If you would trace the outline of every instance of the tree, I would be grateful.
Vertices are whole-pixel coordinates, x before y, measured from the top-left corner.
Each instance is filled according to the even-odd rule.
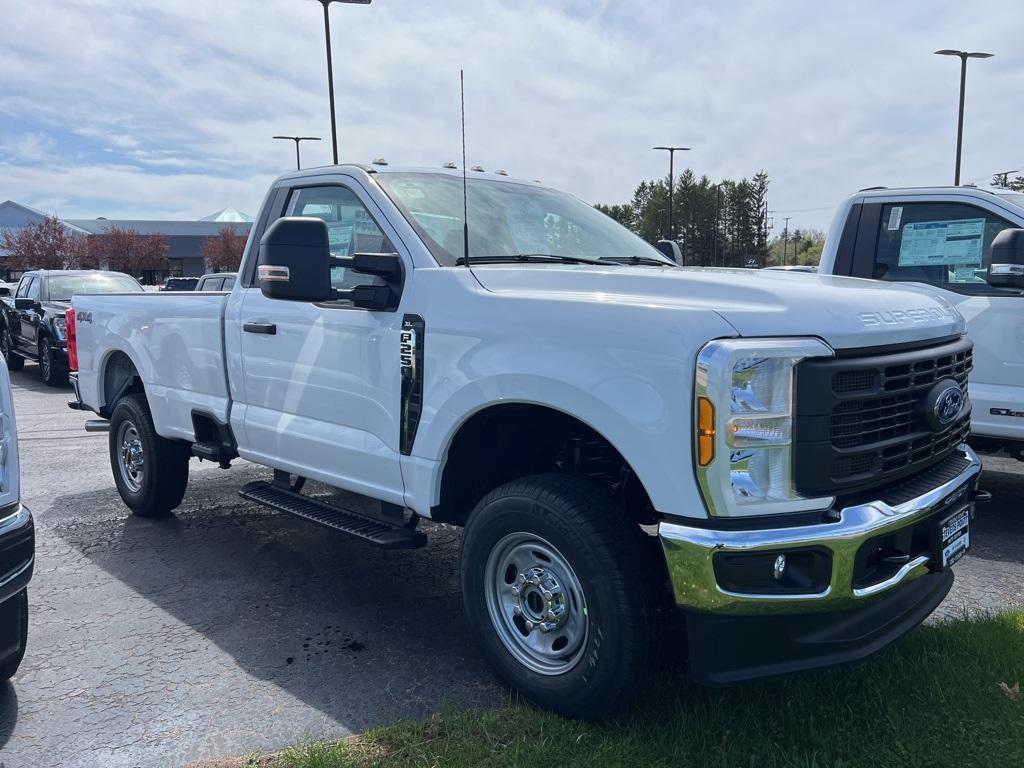
[[[1019,175],[1012,179],[1009,178],[1009,174],[998,174],[993,177],[992,186],[1003,188],[1013,191],[1020,192],[1024,192],[1024,176]]]
[[[672,220],[675,231],[669,236],[679,243],[686,264],[744,266],[751,259],[763,264],[768,254],[766,200],[769,181],[766,172],[760,171],[750,180],[713,182],[708,176],[697,177],[691,169],[685,169],[674,180]],[[597,208],[652,244],[666,236],[668,217],[668,178],[639,182],[629,203],[614,205],[597,204]]]
[[[228,271],[235,271],[239,268],[246,241],[245,237],[237,234],[234,225],[226,225],[220,229],[217,235],[206,239],[203,245],[202,251],[208,270],[213,272]]]
[[[55,216],[48,216],[40,222],[35,222],[17,230],[5,230],[0,237],[0,247],[8,253],[4,265],[9,271],[25,271],[35,269],[64,269],[77,268],[88,261],[88,247],[85,235],[70,229]]]
[[[166,269],[167,238],[163,233],[152,233],[148,235],[142,235],[135,230],[110,224],[103,233],[93,236],[91,243],[91,255],[98,263],[103,264],[109,269],[123,272],[137,277],[146,271]]]

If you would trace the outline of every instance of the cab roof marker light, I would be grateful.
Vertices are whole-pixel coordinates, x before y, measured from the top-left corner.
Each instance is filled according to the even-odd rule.
[[[450,162],[445,162],[442,167],[446,169],[457,169],[458,167],[456,163],[454,162],[448,161]]]
[[[481,173],[485,172],[485,170],[482,166],[478,165],[474,165],[476,166],[472,166],[470,170]]]

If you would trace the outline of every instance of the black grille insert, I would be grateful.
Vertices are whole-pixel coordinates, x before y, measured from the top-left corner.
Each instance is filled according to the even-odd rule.
[[[796,418],[794,424],[794,474],[798,490],[809,495],[834,495],[887,484],[947,457],[967,436],[969,429],[970,405],[969,400],[957,419],[937,432],[926,420],[924,401],[939,381],[956,381],[966,393],[969,373],[972,367],[972,344],[965,338],[930,347],[861,357],[810,359],[796,366]]]

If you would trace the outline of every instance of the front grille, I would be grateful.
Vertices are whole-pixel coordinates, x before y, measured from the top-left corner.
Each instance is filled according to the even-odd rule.
[[[796,367],[796,416],[794,424],[795,481],[800,492],[811,495],[833,495],[886,484],[919,470],[947,456],[965,439],[969,431],[970,407],[969,400],[956,420],[936,432],[928,422],[923,402],[939,381],[956,381],[966,394],[969,373],[972,367],[971,341],[964,338],[935,346],[875,355],[806,360]]]

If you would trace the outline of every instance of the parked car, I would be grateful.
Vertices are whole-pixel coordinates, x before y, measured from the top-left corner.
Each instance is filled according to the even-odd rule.
[[[230,291],[233,287],[237,278],[237,273],[210,273],[201,277],[198,282],[195,289],[197,291]]]
[[[193,291],[198,283],[200,278],[194,277],[170,277],[159,290],[164,291]]]
[[[895,284],[747,270],[690,270],[680,267],[606,216],[575,198],[535,183],[501,177],[469,179],[465,229],[463,179],[457,171],[334,166],[291,173],[273,183],[231,294],[76,296],[68,316],[76,399],[71,405],[100,415],[90,428],[107,428],[113,480],[125,504],[138,516],[165,515],[179,505],[187,487],[190,455],[228,466],[237,456],[273,469],[274,479],[243,486],[241,496],[385,549],[424,546],[420,517],[464,527],[460,571],[464,616],[500,679],[533,701],[573,717],[602,716],[642,686],[664,615],[673,606],[685,615],[691,675],[702,683],[726,683],[852,661],[879,650],[921,622],[950,591],[953,565],[967,550],[980,462],[964,441],[971,413],[966,391],[971,349],[962,317],[942,299]],[[374,499],[380,512],[368,513],[300,493],[307,478]],[[895,309],[914,315],[914,323],[869,322]]]
[[[33,572],[34,562],[34,523],[29,509],[20,502],[20,471],[15,414],[9,376],[6,366],[0,365],[0,428],[3,448],[0,452],[0,682],[6,681],[15,675],[26,651],[28,628],[28,613],[29,605],[27,588]]]
[[[929,286],[966,318],[969,335],[974,343],[971,378],[972,421],[971,441],[978,449],[1006,452],[1024,461],[1024,231],[1024,194],[1003,189],[960,187],[864,190],[850,197],[838,210],[827,237],[820,265],[821,273],[877,279],[898,284],[920,283]],[[869,319],[885,328],[918,323],[917,315],[908,315],[894,308]]]
[[[19,282],[14,296],[0,297],[0,351],[11,370],[21,370],[26,359],[38,361],[43,380],[50,386],[60,386],[67,383],[68,372],[66,346],[65,314],[73,295],[94,293],[142,293],[142,287],[135,279],[122,273],[92,270],[37,270],[24,273]]]

